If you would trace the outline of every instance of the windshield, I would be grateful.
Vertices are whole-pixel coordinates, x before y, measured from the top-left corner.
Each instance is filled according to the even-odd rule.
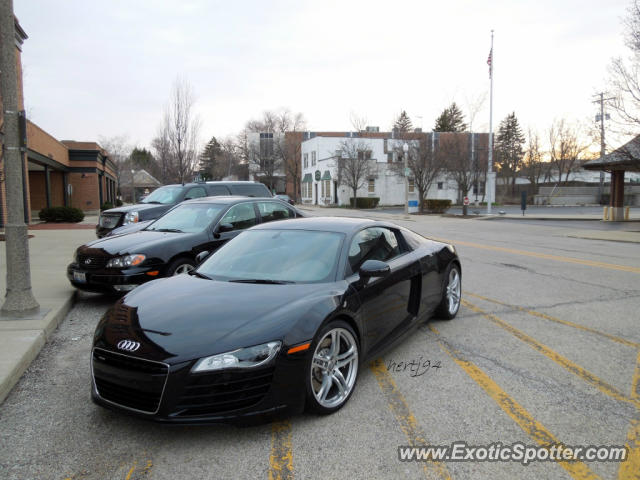
[[[179,186],[165,186],[159,188],[155,190],[146,197],[141,203],[148,203],[171,204],[176,203],[179,196],[183,189],[183,187]]]
[[[179,205],[171,210],[151,224],[144,230],[153,231],[159,231],[185,233],[195,233],[200,232],[209,226],[226,205],[203,203],[189,203]]]
[[[198,272],[214,279],[230,281],[268,281],[292,283],[309,283],[333,281],[338,257],[344,236],[342,233],[295,230],[249,230],[242,233],[218,250],[198,268]]]

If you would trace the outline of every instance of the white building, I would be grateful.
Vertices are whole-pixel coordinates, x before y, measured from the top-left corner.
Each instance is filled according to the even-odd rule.
[[[396,138],[391,134],[378,134],[376,138],[348,132],[341,136],[316,136],[302,142],[301,154],[302,168],[302,203],[324,205],[348,205],[354,192],[342,182],[338,187],[338,159],[344,150],[356,148],[373,161],[372,174],[366,178],[362,187],[357,192],[357,197],[379,197],[379,205],[404,205],[405,189],[401,165],[402,145],[406,142]],[[458,200],[458,190],[456,182],[443,175],[434,181],[425,198],[433,199],[449,199],[455,204]],[[418,200],[418,192],[413,183],[413,179],[409,176],[409,202]],[[419,140],[409,140],[408,143],[418,144]]]

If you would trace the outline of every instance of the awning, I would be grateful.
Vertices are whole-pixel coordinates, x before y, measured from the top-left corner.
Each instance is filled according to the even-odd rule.
[[[302,183],[311,183],[313,181],[312,178],[312,174],[310,173],[306,173],[302,181]]]
[[[325,171],[321,179],[322,180],[331,180],[331,175],[329,170],[328,170],[326,171]]]

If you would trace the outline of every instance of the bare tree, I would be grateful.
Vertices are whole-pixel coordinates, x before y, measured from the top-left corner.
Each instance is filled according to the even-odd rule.
[[[355,138],[350,138],[342,141],[336,154],[337,170],[337,179],[338,185],[345,185],[353,192],[354,206],[357,209],[357,191],[365,186],[370,177],[377,173],[375,165],[375,161],[371,159],[371,151],[367,143]]]
[[[543,156],[544,154],[541,147],[540,139],[538,133],[529,129],[528,132],[527,143],[524,150],[523,169],[522,169],[530,183],[536,192],[541,179],[544,173]]]
[[[429,189],[434,182],[444,171],[444,164],[443,157],[436,152],[433,140],[433,133],[427,134],[420,134],[419,139],[407,140],[409,146],[407,162],[407,167],[414,182],[414,187],[418,190],[419,204],[419,209],[421,213],[423,212],[424,202]],[[404,161],[391,163],[391,169],[400,176],[404,176]],[[399,144],[395,149],[397,153],[398,158],[402,158],[403,152],[402,148]]]
[[[165,115],[162,122],[158,128],[155,136],[151,143],[152,150],[160,168],[160,179],[163,184],[166,184],[174,181],[173,162],[170,145],[168,119]]]
[[[121,180],[122,172],[128,168],[130,155],[133,149],[128,137],[126,134],[116,135],[117,136],[105,137],[103,136],[99,137],[99,142],[102,148],[107,152],[108,156],[114,164],[117,183],[119,191]]]
[[[350,114],[350,122],[352,127],[355,132],[361,132],[365,131],[367,126],[368,120],[365,116],[360,115],[352,111]]]
[[[568,182],[569,174],[582,153],[586,150],[587,146],[581,142],[578,127],[571,125],[564,119],[560,119],[554,121],[548,132],[550,149],[549,153],[551,162],[558,171],[558,182],[565,184]],[[563,182],[562,179],[562,174],[566,175]]]
[[[457,133],[440,133],[439,148],[437,154],[442,156],[442,161],[446,166],[448,176],[456,182],[458,189],[458,201],[467,196],[472,189],[477,179],[478,172],[476,168],[476,160],[473,156],[468,143],[468,135]],[[463,204],[463,215],[467,215],[468,208]]]
[[[185,80],[177,79],[174,83],[170,95],[169,103],[166,109],[165,114],[169,144],[169,149],[178,182],[183,183],[192,176],[197,167],[198,159],[200,123],[199,117],[193,111],[195,100],[190,84]]]

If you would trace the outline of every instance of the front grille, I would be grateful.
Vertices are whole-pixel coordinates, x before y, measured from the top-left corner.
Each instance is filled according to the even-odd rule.
[[[78,264],[81,268],[90,269],[97,269],[105,267],[110,257],[93,256],[95,255],[78,254]]]
[[[192,416],[220,414],[253,406],[260,402],[269,390],[272,380],[275,367],[271,367],[266,369],[219,372],[209,374],[191,375],[188,380],[183,392],[178,401],[175,410],[179,416]]]
[[[146,413],[154,413],[158,411],[168,374],[168,365],[158,362],[149,361],[101,349],[94,348],[92,358],[92,371],[95,384],[98,394],[103,399],[118,405]]]
[[[100,227],[112,229],[116,227],[120,220],[122,215],[118,213],[111,214],[101,214],[99,219],[99,223]]]

